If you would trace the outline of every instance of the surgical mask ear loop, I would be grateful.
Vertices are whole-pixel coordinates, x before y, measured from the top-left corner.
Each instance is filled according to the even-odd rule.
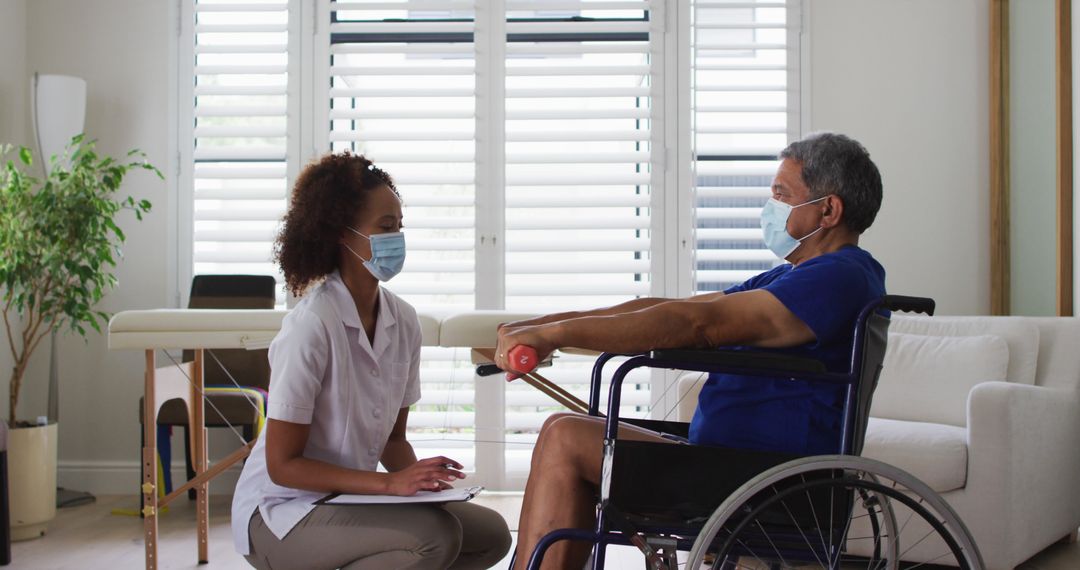
[[[367,263],[371,259],[365,259],[345,243],[343,241],[342,245],[362,261]],[[371,241],[369,236],[363,234],[357,230],[350,226],[345,226],[348,230],[366,239],[370,242]]]
[[[341,246],[342,245],[348,250],[355,256],[362,261],[366,263],[367,262],[371,260],[369,259],[365,259],[359,254],[346,244],[342,242]]]
[[[819,227],[810,233],[803,237],[796,240],[801,244],[805,240],[811,237],[822,230],[823,226],[819,225]],[[829,196],[827,195],[820,198],[813,200],[808,201],[798,205],[792,207],[792,210],[799,207],[821,201],[826,199]]]

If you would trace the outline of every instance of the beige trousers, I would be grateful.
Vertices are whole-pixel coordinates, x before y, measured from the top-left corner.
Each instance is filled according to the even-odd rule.
[[[370,570],[465,570],[490,568],[501,560],[510,549],[511,539],[505,520],[495,511],[465,501],[444,504],[350,505],[319,505],[280,540],[267,528],[258,510],[252,515],[249,524],[250,554],[244,558],[258,570],[324,569]]]

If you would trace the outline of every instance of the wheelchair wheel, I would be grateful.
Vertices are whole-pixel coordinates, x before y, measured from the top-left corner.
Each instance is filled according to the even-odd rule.
[[[982,570],[983,562],[969,531],[949,505],[928,486],[901,469],[866,458],[836,455],[801,458],[776,466],[744,484],[717,508],[696,539],[685,568],[725,570],[733,569],[846,568],[897,569],[943,565],[969,570]]]

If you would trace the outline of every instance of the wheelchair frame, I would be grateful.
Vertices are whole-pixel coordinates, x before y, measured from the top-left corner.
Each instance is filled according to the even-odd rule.
[[[886,343],[889,318],[881,311],[935,312],[933,299],[888,295],[863,307],[856,321],[849,370],[845,373],[828,372],[824,364],[817,360],[777,353],[715,350],[657,350],[637,355],[601,354],[594,363],[589,398],[588,415],[598,417],[603,368],[610,360],[618,356],[631,356],[616,369],[610,384],[604,436],[599,505],[594,529],[557,529],[544,536],[536,546],[529,560],[528,569],[538,569],[549,546],[561,540],[589,541],[593,544],[592,569],[603,569],[607,544],[635,545],[645,554],[647,568],[677,568],[675,551],[690,549],[693,540],[691,559],[700,565],[701,554],[709,544],[699,544],[702,530],[717,529],[733,514],[732,500],[760,490],[763,479],[774,482],[808,464],[821,467],[820,456],[803,457],[746,450],[736,451],[753,459],[741,485],[719,503],[726,515],[718,508],[708,519],[710,527],[694,532],[685,525],[647,526],[652,536],[642,536],[626,514],[612,502],[617,449],[635,445],[669,447],[662,444],[622,441],[617,439],[622,382],[631,370],[642,367],[786,378],[844,386],[844,397],[839,456],[832,456],[832,469],[851,469],[867,474],[871,482],[881,475],[903,483],[918,493],[927,493],[931,504],[960,536],[965,550],[974,554],[972,568],[982,568],[981,559],[966,527],[936,493],[899,469],[854,456],[860,453],[869,413],[870,401],[879,376]],[[886,505],[881,513],[892,533],[898,533],[891,506]],[[654,429],[670,422],[625,419],[624,422]],[[706,446],[672,446],[686,449],[725,450]],[[896,566],[898,555],[894,552],[892,567]]]

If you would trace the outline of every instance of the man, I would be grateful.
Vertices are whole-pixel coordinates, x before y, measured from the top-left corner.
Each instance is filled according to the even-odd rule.
[[[542,359],[561,346],[621,353],[635,353],[664,348],[705,348],[725,346],[776,348],[822,360],[832,370],[846,370],[856,318],[861,307],[885,294],[883,267],[858,245],[859,236],[872,224],[883,198],[880,174],[863,146],[842,134],[820,133],[791,144],[780,154],[781,162],[772,185],[772,197],[762,210],[762,227],[767,247],[788,262],[724,291],[679,300],[645,298],[598,310],[549,315],[501,326],[495,364],[510,371],[506,353],[517,344],[532,346]],[[774,379],[713,373],[703,387],[690,430],[690,443],[811,454],[838,452],[842,394],[838,387]],[[535,447],[521,513],[516,565],[522,569],[539,539],[554,528],[591,528],[600,473],[603,421],[578,414],[555,414],[545,422]],[[588,556],[588,544],[560,542],[547,553],[544,568],[581,568]],[[669,442],[647,430],[623,426],[619,437]]]

